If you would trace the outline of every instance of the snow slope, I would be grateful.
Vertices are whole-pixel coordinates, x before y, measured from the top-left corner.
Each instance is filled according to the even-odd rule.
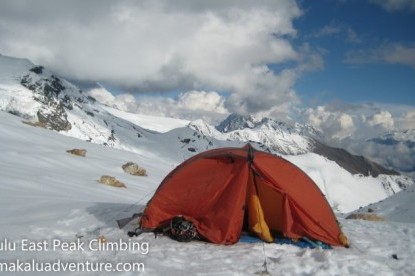
[[[160,132],[166,132],[178,128],[186,127],[190,122],[186,120],[164,117],[154,116],[139,114],[135,114],[123,111],[113,108],[106,106],[102,106],[102,108],[110,113],[115,116],[125,120],[149,130]]]
[[[119,230],[114,219],[123,218],[141,210],[164,176],[181,161],[173,151],[161,151],[148,145],[142,147],[140,154],[110,148],[61,135],[55,132],[22,124],[21,119],[8,113],[0,112],[0,199],[0,244],[6,241],[17,244],[16,251],[3,250],[0,264],[23,261],[74,263],[97,262],[115,264],[127,264],[138,263],[143,265],[144,275],[251,275],[268,273],[272,275],[411,275],[415,269],[413,240],[415,236],[415,223],[352,221],[339,218],[352,244],[351,249],[337,248],[331,250],[303,249],[288,245],[238,243],[231,246],[214,245],[202,242],[180,243],[163,236],[156,238],[150,233],[129,239],[125,232],[137,226],[135,221],[125,229]],[[25,240],[36,242],[75,242],[79,240],[87,244],[101,235],[109,242],[141,243],[141,248],[134,250],[108,250],[96,251],[88,247],[66,251],[62,248],[45,250],[23,251],[21,247]],[[328,177],[323,173],[314,172],[318,161],[334,167],[329,161],[320,160],[317,155],[303,155],[301,160],[290,159],[304,169],[315,179]],[[132,160],[148,170],[148,177],[129,176],[122,171],[121,165]],[[115,176],[126,184],[127,188],[119,189],[97,183],[97,179],[104,174]],[[87,149],[86,158],[69,155],[65,150],[77,147]],[[353,179],[337,173],[337,183]],[[125,271],[116,275],[137,275],[137,272]],[[87,275],[103,275],[102,269]],[[328,186],[334,179],[325,179]],[[74,275],[83,275],[88,273],[75,272]],[[32,275],[28,272],[15,275]],[[50,275],[62,275],[60,271]],[[363,182],[358,185],[372,185]],[[327,189],[329,197],[332,188]],[[397,259],[391,257],[395,254]]]
[[[363,206],[367,205],[367,202],[374,202],[392,195],[401,190],[398,183],[402,179],[407,179],[410,186],[412,179],[402,177],[381,175],[377,177],[365,177],[361,175],[353,175],[343,169],[336,163],[313,153],[294,156],[286,155],[284,158],[295,164],[309,175],[319,187],[327,199],[334,210],[340,212],[349,212]],[[382,183],[381,187],[378,183]]]
[[[58,131],[62,134],[106,146],[156,158],[162,158],[176,165],[197,153],[213,148],[229,146],[242,146],[248,141],[258,142],[256,146],[262,149],[281,153],[294,154],[307,153],[314,142],[311,137],[322,135],[311,127],[297,124],[289,125],[266,118],[259,120],[249,117],[232,114],[215,129],[202,121],[191,122],[188,127],[181,127],[188,121],[130,114],[99,105],[94,99],[69,82],[58,77],[41,66],[36,66],[25,60],[0,56],[0,109],[19,116],[24,120]],[[341,167],[319,155],[308,154],[303,157],[292,157],[295,162],[306,159],[304,170],[313,176],[322,191],[326,193],[330,202],[335,209],[341,212],[348,212],[360,207],[383,199],[397,192],[404,187],[400,176],[392,176],[386,180],[381,176],[375,178],[353,176]],[[355,188],[366,192],[356,194]],[[167,132],[160,133],[153,130],[162,130]],[[345,176],[339,179],[337,175]]]
[[[383,200],[367,206],[358,210],[358,212],[369,212],[373,212],[385,218],[386,220],[391,221],[410,223],[415,223],[415,186],[409,186],[407,189],[403,190],[398,193]]]
[[[310,131],[299,126],[289,127],[274,121],[264,120],[250,123],[247,129],[238,128],[238,124],[222,133],[202,122],[193,122],[190,127],[181,127],[184,121],[136,116],[118,112],[99,105],[75,86],[43,68],[36,67],[28,61],[0,56],[0,109],[7,112],[0,112],[0,240],[1,262],[28,261],[34,259],[41,262],[60,260],[65,263],[90,261],[115,263],[144,262],[148,275],[187,275],[204,274],[225,275],[234,274],[251,275],[268,271],[271,275],[280,274],[408,274],[415,269],[409,258],[415,253],[411,243],[414,233],[413,223],[377,223],[340,220],[353,245],[351,249],[337,249],[330,251],[308,250],[273,244],[237,244],[229,247],[200,243],[181,244],[164,237],[156,239],[149,233],[132,240],[150,244],[148,255],[134,250],[112,250],[108,251],[74,250],[67,252],[62,249],[37,251],[8,250],[1,246],[8,241],[21,246],[25,238],[31,241],[92,241],[103,235],[110,241],[130,241],[126,235],[126,230],[118,230],[115,219],[126,217],[141,210],[165,175],[182,161],[199,152],[212,148],[227,146],[242,146],[246,140],[255,140],[264,144],[274,141],[280,143],[273,149],[297,154],[308,151],[308,140],[302,134]],[[325,195],[335,211],[345,213],[394,194],[413,183],[410,179],[394,176],[365,177],[350,174],[335,163],[317,154],[309,153],[296,156],[285,156],[312,177]],[[410,198],[402,199],[407,205],[400,205],[400,199],[379,207],[395,219],[398,215],[388,210],[406,208],[399,215],[407,219],[413,211]],[[131,160],[148,169],[148,177],[141,178],[127,175],[121,170],[121,165]],[[96,182],[102,174],[115,176],[126,184],[126,190],[101,185]],[[83,158],[70,155],[65,151],[74,147],[87,149],[87,156]],[[59,133],[21,123],[25,121],[36,123],[39,119],[42,126],[57,130]],[[398,260],[391,258],[391,254],[397,254]],[[137,226],[135,221],[129,228]],[[136,273],[123,273],[130,276]]]

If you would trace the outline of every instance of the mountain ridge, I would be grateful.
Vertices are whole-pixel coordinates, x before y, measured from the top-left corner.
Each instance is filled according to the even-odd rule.
[[[57,76],[42,66],[36,66],[28,61],[0,56],[2,69],[0,75],[3,82],[14,85],[13,89],[24,95],[16,96],[5,89],[1,109],[21,117],[37,125],[60,132],[64,134],[92,142],[127,150],[138,151],[136,144],[151,140],[158,140],[153,132],[146,130],[135,124],[112,115],[98,104],[95,99],[71,83]],[[181,154],[188,157],[192,154],[234,141],[240,144],[249,142],[258,144],[261,149],[280,154],[303,154],[309,152],[317,153],[337,163],[353,174],[357,173],[376,176],[380,174],[399,174],[395,171],[386,169],[372,161],[350,154],[345,150],[333,148],[323,143],[324,136],[321,132],[309,125],[302,125],[298,123],[290,124],[269,118],[257,118],[235,114],[231,114],[214,128],[201,120],[190,122],[187,127],[200,134],[192,134],[190,130],[185,138],[177,132],[178,140],[183,141],[178,148],[187,148],[187,152]],[[129,133],[127,136],[121,133]]]
[[[314,127],[297,123],[293,125],[283,122],[279,122],[270,118],[263,118],[260,120],[256,120],[251,116],[245,116],[236,114],[232,114],[215,127],[210,126],[205,122],[198,120],[190,123],[189,126],[207,135],[213,136],[218,139],[224,139],[256,142],[266,147],[279,154],[303,154],[309,152],[313,152],[321,155],[335,162],[353,174],[358,174],[378,176],[380,174],[399,175],[397,171],[388,169],[362,156],[354,155],[343,149],[329,146],[323,143],[324,135]]]
[[[136,153],[140,156],[159,158],[163,156],[170,163],[177,164],[202,151],[220,147],[240,147],[249,142],[258,149],[271,152],[299,162],[305,158],[306,166],[302,168],[309,172],[313,178],[323,190],[328,191],[326,181],[332,182],[333,174],[343,174],[347,182],[368,183],[377,188],[377,194],[370,200],[375,201],[398,192],[402,187],[397,184],[403,176],[392,176],[391,181],[396,184],[388,185],[382,176],[367,170],[366,166],[357,164],[363,171],[357,171],[351,172],[340,163],[332,161],[328,157],[312,152],[317,142],[314,137],[318,133],[311,128],[297,124],[293,126],[267,118],[256,121],[244,128],[223,133],[201,120],[190,122],[187,126],[175,128],[163,133],[144,128],[129,121],[121,112],[115,117],[87,94],[71,83],[38,66],[26,66],[8,78],[0,59],[0,75],[4,79],[0,84],[0,110],[17,115],[24,121],[50,129],[65,135],[93,143]],[[356,206],[352,204],[339,207],[338,211],[347,210]],[[333,204],[339,204],[343,199],[335,199]],[[316,160],[315,164],[307,164],[309,159]],[[362,200],[356,200],[356,204],[366,203]],[[340,185],[350,185],[345,182]],[[365,159],[361,159],[365,165]],[[354,176],[357,172],[360,176]]]

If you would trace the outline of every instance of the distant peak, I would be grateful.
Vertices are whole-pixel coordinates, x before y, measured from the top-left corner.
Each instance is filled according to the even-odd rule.
[[[256,124],[256,121],[253,116],[247,116],[234,113],[232,113],[223,121],[217,126],[216,127],[217,130],[224,133],[247,128],[254,128]]]

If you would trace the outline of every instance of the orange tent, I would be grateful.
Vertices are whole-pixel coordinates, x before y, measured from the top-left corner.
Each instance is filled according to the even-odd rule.
[[[223,244],[233,244],[239,240],[245,220],[249,230],[264,240],[269,242],[273,241],[272,233],[276,233],[291,238],[298,238],[305,237],[332,245],[342,245],[347,246],[347,238],[343,235],[332,210],[324,196],[317,186],[306,174],[293,164],[284,159],[272,154],[256,150],[248,143],[244,148],[222,148],[211,150],[198,154],[182,163],[165,178],[148,204],[141,219],[140,224],[143,229],[154,229],[167,222],[175,216],[180,215],[193,222],[201,236],[214,243]]]

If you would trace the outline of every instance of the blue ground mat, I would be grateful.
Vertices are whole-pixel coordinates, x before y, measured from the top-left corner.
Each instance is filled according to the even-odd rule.
[[[330,245],[323,243],[319,241],[312,241],[306,238],[298,240],[299,241],[293,241],[292,239],[281,237],[279,237],[274,240],[274,243],[279,244],[288,244],[300,247],[301,248],[316,248],[329,249],[333,249]],[[246,234],[241,235],[241,236],[239,241],[243,243],[259,243],[264,242],[258,237]]]

